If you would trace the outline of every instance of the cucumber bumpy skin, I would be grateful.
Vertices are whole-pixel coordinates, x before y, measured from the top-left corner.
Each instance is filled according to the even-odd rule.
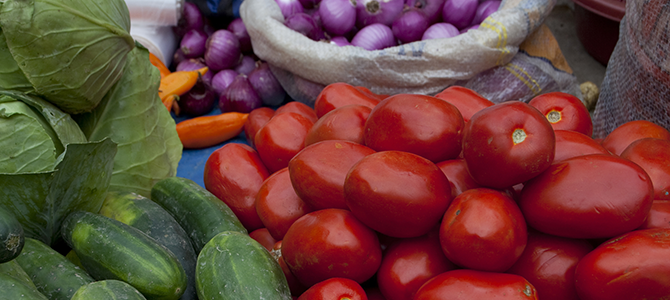
[[[111,279],[109,280],[103,280],[90,283],[79,288],[70,300],[118,300],[122,299],[127,300],[147,300],[136,288],[125,282]]]

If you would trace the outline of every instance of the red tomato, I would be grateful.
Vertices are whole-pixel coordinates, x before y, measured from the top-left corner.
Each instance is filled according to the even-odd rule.
[[[652,182],[654,189],[654,199],[663,200],[670,200],[670,140],[650,138],[643,138],[632,143],[621,153],[621,157],[629,160],[641,166],[649,176]]]
[[[619,155],[633,142],[639,139],[646,138],[654,138],[670,140],[670,132],[661,126],[646,120],[637,120],[635,121],[630,121],[623,124],[616,128],[603,139],[602,144],[607,150],[614,154]]]
[[[268,107],[262,107],[252,110],[249,114],[247,120],[244,125],[244,131],[246,140],[248,144],[252,147],[254,147],[254,139],[256,134],[258,130],[270,120],[275,113],[275,111]]]
[[[592,154],[568,159],[555,164],[538,176],[525,183],[519,201],[519,205],[529,225],[541,232],[571,238],[609,238],[633,230],[641,225],[649,212],[653,198],[653,188],[649,177],[642,168],[627,160],[614,155]]]
[[[278,114],[284,112],[292,112],[297,113],[312,121],[312,123],[316,122],[318,119],[315,112],[312,108],[305,104],[301,102],[295,101],[291,101],[277,108],[275,113]]]
[[[282,254],[282,241],[278,241],[273,248],[272,252],[273,256],[277,261],[284,274],[284,275],[287,280],[288,285],[291,292],[292,296],[296,297],[301,295],[302,293],[306,291],[308,287],[301,283],[291,271],[285,261]]]
[[[371,97],[371,98],[375,98],[380,101],[383,100],[389,96],[390,95],[382,94],[378,94],[373,92],[367,88],[362,86],[355,86],[355,88],[367,95]]]
[[[305,144],[307,146],[323,140],[346,140],[362,144],[364,144],[364,140],[363,129],[366,121],[372,109],[363,105],[353,104],[339,107],[322,116],[309,131],[306,137]]]
[[[262,184],[256,196],[256,210],[261,220],[271,235],[277,240],[282,240],[284,236],[292,224],[298,219],[312,210],[295,192],[291,183],[288,168],[284,168],[269,176]]]
[[[457,107],[465,122],[468,122],[475,113],[487,107],[495,105],[494,103],[479,94],[473,90],[459,86],[451,86],[434,96],[452,104]]]
[[[590,154],[609,154],[611,153],[590,137],[579,132],[568,130],[555,130],[555,137],[556,141],[554,163],[570,158]]]
[[[464,269],[459,269],[445,272],[435,277],[424,284],[416,293],[413,300],[470,300],[474,299],[499,300],[538,299],[538,295],[536,289],[527,280],[520,276],[512,274],[488,272]]]
[[[372,109],[381,101],[375,97],[371,97],[368,93],[362,91],[351,85],[346,83],[339,82],[327,85],[319,94],[316,99],[314,105],[314,110],[319,118],[334,109],[343,106],[353,104],[358,104],[366,106]]]
[[[500,189],[506,188],[525,181],[536,176],[549,167],[553,161],[555,150],[555,140],[554,131],[547,119],[535,108],[523,102],[515,101],[509,101],[485,108],[474,115],[467,124],[464,135],[463,155],[469,171],[472,176],[480,185]]]
[[[366,156],[376,152],[372,149],[357,143],[341,140],[327,140],[308,146],[298,153],[289,163],[288,168],[292,184],[296,194],[313,209],[335,208],[348,209],[344,195],[344,184],[347,174],[353,165]]]
[[[389,97],[379,103],[370,113],[364,127],[364,139],[367,146],[377,151],[392,150],[404,151],[416,154],[435,162],[456,158],[461,151],[464,122],[457,108],[447,102],[432,96],[413,94],[397,94]]]
[[[312,286],[301,295],[297,300],[366,300],[368,299],[364,290],[358,282],[347,278],[329,278]]]
[[[670,229],[664,228],[636,230],[613,239],[601,245],[581,259],[575,271],[575,286],[581,300],[610,299],[667,299],[670,294]]]
[[[527,103],[538,109],[547,119],[555,130],[569,130],[579,132],[590,137],[593,133],[593,125],[589,111],[579,98],[567,93],[561,92],[552,92],[536,96]]]
[[[457,196],[463,192],[467,190],[480,187],[468,172],[466,163],[464,159],[458,158],[437,163],[437,165],[447,177],[450,183],[452,198]]]
[[[290,160],[297,153],[304,148],[306,134],[312,126],[313,122],[299,114],[291,112],[277,114],[271,119],[257,132],[254,143],[259,154],[263,162],[271,174],[283,168],[287,167]]]
[[[664,200],[654,200],[651,207],[650,211],[645,221],[638,229],[663,228],[670,228],[670,201]]]
[[[439,238],[443,252],[449,260],[456,264],[466,268],[484,271],[503,272],[511,267],[523,252],[527,241],[527,228],[522,214],[514,201],[510,197],[499,191],[486,188],[478,188],[465,191],[456,197],[446,212],[440,226]]]
[[[381,262],[381,248],[376,233],[357,219],[352,213],[346,210],[332,208],[315,211],[305,215],[293,223],[286,234],[282,242],[282,254],[287,265],[300,282],[309,287],[317,283],[330,278],[339,277],[348,278],[361,283],[371,278],[377,271]]]
[[[354,215],[365,224],[381,233],[389,236],[402,238],[419,236],[425,234],[432,228],[436,226],[449,205],[452,198],[448,179],[436,165],[423,157],[408,152],[396,151],[383,151],[371,154],[363,158],[352,167],[345,180],[344,187],[344,192],[346,204]]]
[[[377,282],[380,290],[387,300],[404,300],[411,299],[414,293],[428,280],[446,271],[455,269],[455,265],[448,260],[442,251],[439,239],[438,230],[433,230],[424,236],[399,240],[391,245],[384,253],[381,265],[377,273]]]
[[[272,237],[267,228],[259,228],[249,233],[249,236],[258,242],[269,251],[272,251],[274,246],[277,241],[276,239]]]
[[[257,213],[255,206],[256,196],[263,182],[269,175],[268,171],[262,162],[257,152],[252,148],[244,144],[236,143],[228,143],[213,152],[206,161],[204,171],[204,184],[206,189],[228,205],[249,232],[264,226]]]
[[[517,261],[507,272],[521,276],[528,280],[536,289],[538,294],[542,295],[542,300],[579,300],[574,284],[574,272],[578,262],[588,253],[593,250],[593,246],[586,240],[564,238],[541,233],[531,230],[529,232],[527,245],[522,255]]]

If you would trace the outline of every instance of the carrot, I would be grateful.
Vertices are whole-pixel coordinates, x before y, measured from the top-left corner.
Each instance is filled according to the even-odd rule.
[[[248,117],[248,113],[230,112],[209,116],[202,116],[189,119],[179,122],[176,126],[177,131],[184,148],[203,148],[213,146],[228,140],[240,134]]]
[[[159,94],[161,101],[165,102],[168,97],[172,97],[174,95],[180,96],[188,92],[196,83],[199,77],[204,74],[208,71],[208,67],[204,67],[198,70],[188,71],[179,71],[173,72],[161,79],[159,89]]]
[[[152,53],[149,53],[150,57],[150,61],[152,65],[153,65],[159,69],[161,78],[163,78],[172,72],[164,65],[164,64],[159,58]]]
[[[177,101],[179,97],[180,96],[174,95],[176,94],[171,94],[163,100],[162,101],[165,106],[169,112],[174,110],[175,114],[179,116],[179,107]]]

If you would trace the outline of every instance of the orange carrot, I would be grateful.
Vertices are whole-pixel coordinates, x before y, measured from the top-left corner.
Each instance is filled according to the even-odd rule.
[[[199,77],[204,74],[208,71],[208,67],[204,67],[198,70],[188,71],[179,71],[173,72],[161,79],[159,89],[159,94],[161,101],[165,102],[166,98],[175,95],[179,96],[183,95],[189,91],[196,83]]]
[[[189,119],[179,122],[176,126],[177,131],[184,148],[201,148],[213,146],[233,138],[241,133],[244,125],[248,117],[248,113],[229,112],[210,116],[202,116]]]
[[[153,65],[159,69],[161,78],[163,78],[172,72],[164,65],[164,64],[159,58],[152,53],[149,53],[150,57],[150,61],[152,65]]]

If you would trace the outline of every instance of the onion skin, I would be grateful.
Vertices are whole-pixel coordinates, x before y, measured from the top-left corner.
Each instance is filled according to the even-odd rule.
[[[302,5],[300,1],[296,0],[275,0],[275,1],[278,5],[285,19],[289,18],[291,16],[296,13],[303,13],[304,11],[303,5]]]
[[[241,58],[241,50],[239,41],[233,33],[225,29],[219,29],[212,34],[207,41],[204,57],[206,65],[211,69],[209,70],[217,71],[234,67],[238,64]]]
[[[248,55],[244,55],[241,60],[240,63],[233,69],[238,73],[247,75],[256,68],[256,60],[254,56]]]
[[[284,102],[287,94],[277,79],[271,71],[268,64],[265,62],[261,62],[248,76],[249,83],[258,94],[263,104],[267,106],[277,106]]]
[[[358,28],[362,28],[368,25],[379,23],[389,26],[402,14],[404,5],[404,0],[357,0],[356,9],[356,25]]]
[[[246,28],[246,26],[241,18],[235,18],[227,27],[226,29],[234,34],[238,39],[240,46],[240,50],[243,52],[249,52],[253,51],[250,37]]]
[[[490,15],[498,10],[501,4],[501,0],[486,0],[488,1],[481,2],[478,6],[476,10],[475,16],[472,22],[472,25],[476,24],[480,24]]]
[[[410,8],[404,12],[401,16],[394,21],[391,28],[394,35],[401,43],[408,43],[421,40],[424,32],[429,26],[428,18],[419,10],[415,8]]]
[[[433,24],[442,21],[442,14],[443,6],[446,0],[407,0],[405,3],[406,7],[410,7],[416,8],[423,12],[429,20],[429,24]]]
[[[214,91],[203,80],[199,80],[194,87],[191,88],[185,95],[181,96],[177,103],[178,103],[180,113],[190,116],[200,116],[208,113],[212,111],[218,98]]]
[[[192,29],[185,33],[183,37],[180,42],[180,48],[184,54],[185,57],[190,58],[200,57],[204,54],[206,42],[208,37],[206,33],[200,29]]]
[[[330,39],[329,43],[332,44],[339,46],[346,46],[351,45],[351,44],[347,38],[343,36],[335,36]]]
[[[356,22],[356,11],[355,0],[336,0],[322,0],[319,6],[319,15],[325,31],[333,35],[343,35],[353,30]]]
[[[436,39],[441,38],[448,38],[456,36],[460,34],[460,31],[454,26],[452,24],[441,22],[442,23],[437,23],[430,26],[424,33],[422,37],[422,40]]]
[[[191,2],[183,2],[183,8],[182,15],[178,22],[177,26],[174,27],[177,36],[182,37],[188,31],[194,29],[202,30],[204,27],[204,19],[202,14],[197,5]]]
[[[246,75],[240,73],[219,97],[219,107],[222,112],[233,112],[248,113],[257,108],[262,106],[261,98],[251,85]]]
[[[397,44],[391,28],[381,23],[375,23],[362,28],[354,37],[350,43],[354,46],[358,46],[370,51],[383,49],[389,47],[396,46]]]
[[[192,71],[201,69],[206,66],[202,58],[190,58],[179,63],[176,68],[176,71]],[[212,72],[207,72],[201,76],[202,80],[207,84],[211,84],[211,81],[213,76]]]
[[[465,28],[471,25],[475,17],[475,14],[479,5],[478,0],[446,0],[443,7],[442,14],[443,22],[449,23],[453,25],[460,30]]]
[[[290,17],[285,20],[284,25],[291,29],[304,35],[313,40],[318,41],[325,39],[322,29],[317,24],[313,17],[308,14],[304,13],[296,13]]]
[[[232,82],[238,74],[235,70],[230,69],[226,69],[218,72],[213,76],[211,82],[211,86],[214,91],[217,95],[221,95],[225,90]]]

